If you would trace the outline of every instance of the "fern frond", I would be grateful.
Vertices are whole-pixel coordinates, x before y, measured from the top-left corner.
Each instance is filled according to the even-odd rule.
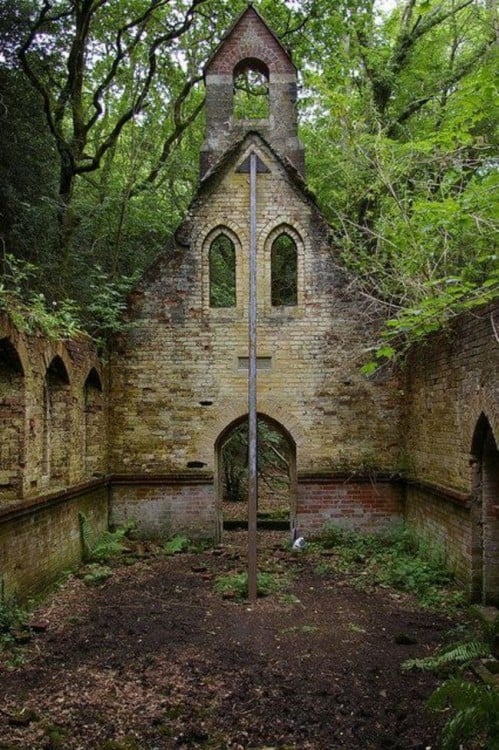
[[[434,670],[453,665],[462,665],[477,659],[491,656],[491,649],[488,643],[480,641],[471,641],[453,645],[442,650],[435,655],[419,659],[406,660],[402,665],[403,670],[417,669],[424,670]]]
[[[453,714],[444,727],[442,733],[442,750],[458,750],[462,747],[463,739],[471,738],[485,750],[499,750],[499,692],[489,685],[472,683],[458,678],[453,678],[442,685],[433,693],[428,702],[428,706],[433,710],[440,711],[450,709]]]

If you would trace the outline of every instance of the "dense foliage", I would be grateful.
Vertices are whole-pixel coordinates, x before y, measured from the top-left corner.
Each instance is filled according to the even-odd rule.
[[[246,6],[242,0],[229,4],[216,0],[5,0],[0,9],[3,49],[0,59],[0,232],[5,273],[0,304],[39,302],[49,307],[69,298],[75,324],[95,333],[109,333],[118,328],[124,293],[161,248],[181,219],[196,187],[198,154],[203,134],[203,64],[237,13]],[[262,0],[255,4],[292,52],[301,74],[300,113],[301,135],[307,147],[307,178],[333,228],[338,259],[362,294],[385,304],[387,323],[378,361],[446,322],[450,315],[498,295],[497,228],[497,103],[494,73],[497,68],[497,21],[493,0],[400,0],[392,7],[374,4],[372,0]],[[23,284],[11,284],[13,266],[22,272]]]

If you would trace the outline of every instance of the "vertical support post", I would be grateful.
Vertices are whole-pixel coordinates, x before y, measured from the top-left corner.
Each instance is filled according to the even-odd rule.
[[[257,508],[258,486],[257,461],[257,405],[256,400],[257,386],[256,353],[257,331],[256,327],[257,309],[257,273],[256,250],[256,186],[257,158],[254,152],[250,154],[250,230],[249,275],[249,367],[248,390],[248,438],[249,442],[248,455],[248,597],[250,601],[256,601],[257,595]]]

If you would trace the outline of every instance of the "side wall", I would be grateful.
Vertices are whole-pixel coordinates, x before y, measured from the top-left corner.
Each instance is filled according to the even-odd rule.
[[[104,486],[96,489],[86,489],[48,499],[36,505],[31,504],[24,508],[20,507],[0,513],[0,581],[3,595],[7,598],[14,597],[24,600],[40,594],[56,581],[61,572],[75,566],[81,561],[82,547],[78,514],[83,513],[88,520],[92,534],[97,538],[108,528],[108,489]]]
[[[64,570],[81,560],[81,547],[78,517],[79,510],[86,515],[95,534],[101,534],[108,526],[107,452],[107,396],[101,364],[89,339],[83,336],[73,340],[49,340],[40,335],[29,335],[17,330],[6,314],[0,314],[0,593],[7,597],[15,595],[25,599],[44,589]]]
[[[405,445],[408,481],[406,493],[405,516],[408,523],[423,534],[445,553],[461,578],[469,584],[477,572],[474,567],[484,564],[476,545],[484,547],[478,533],[485,519],[476,506],[482,501],[473,488],[473,462],[477,459],[471,456],[476,428],[483,419],[490,426],[497,447],[499,440],[499,346],[496,333],[499,314],[498,306],[491,306],[478,312],[458,318],[447,332],[434,336],[425,344],[414,348],[407,369],[405,428]],[[499,549],[499,538],[494,543]]]

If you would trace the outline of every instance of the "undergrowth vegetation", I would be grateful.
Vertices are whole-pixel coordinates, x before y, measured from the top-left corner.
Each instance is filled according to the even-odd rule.
[[[229,573],[218,577],[215,582],[215,591],[225,597],[229,598],[246,599],[248,595],[248,572],[240,572],[238,573]],[[267,571],[262,571],[257,574],[257,596],[266,596],[280,589],[281,586],[278,577],[272,573]]]
[[[452,608],[461,605],[464,600],[463,593],[452,586],[454,575],[447,567],[442,553],[403,527],[393,532],[382,535],[362,535],[328,524],[308,547],[310,552],[323,552],[317,564],[317,572],[326,575],[332,571],[349,572],[353,585],[364,588],[372,584],[389,587],[415,595],[423,607],[444,607]]]
[[[27,610],[20,605],[13,599],[7,600],[2,597],[0,600],[0,653],[5,650],[12,650],[19,642],[23,640],[22,636],[25,632],[27,627],[29,614]]]
[[[446,680],[431,694],[428,705],[431,709],[444,715],[446,719],[441,736],[441,750],[459,750],[464,747],[468,750],[497,750],[499,746],[499,692],[497,684],[485,665],[498,665],[493,655],[499,638],[499,618],[495,617],[490,623],[478,618],[480,623],[470,623],[466,631],[458,633],[459,640],[453,639],[451,643],[443,647],[436,653],[425,658],[408,660],[402,665],[404,669],[432,670],[446,676]],[[482,674],[483,682],[479,681],[475,675],[478,670]]]

